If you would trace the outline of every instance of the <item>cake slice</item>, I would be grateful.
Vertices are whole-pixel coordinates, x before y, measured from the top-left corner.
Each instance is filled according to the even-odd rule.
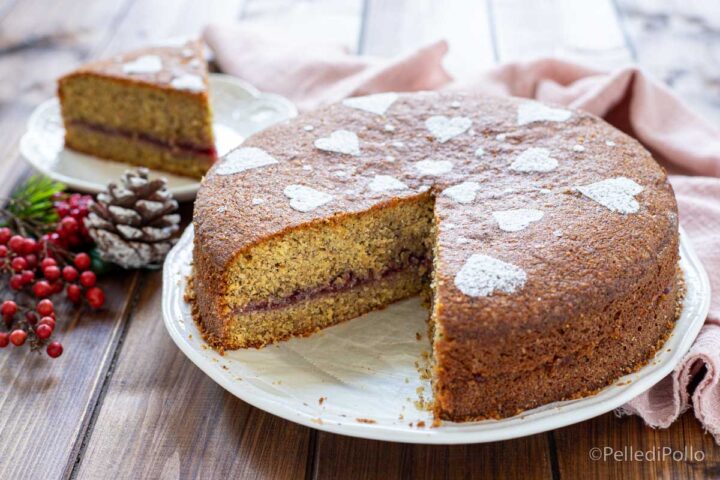
[[[139,165],[200,179],[217,158],[212,129],[212,116],[208,95],[207,63],[204,58],[202,44],[198,41],[188,41],[173,45],[141,49],[104,60],[89,63],[59,79],[58,91],[65,130],[65,143],[68,148],[105,159]]]

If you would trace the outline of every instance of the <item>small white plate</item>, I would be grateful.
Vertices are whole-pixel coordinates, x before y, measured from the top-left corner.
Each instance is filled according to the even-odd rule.
[[[324,330],[306,338],[298,338],[259,350],[251,349],[229,351],[221,356],[202,340],[183,296],[192,257],[193,230],[190,226],[164,262],[162,307],[165,325],[173,340],[191,361],[230,393],[256,407],[291,421],[320,430],[351,436],[388,441],[435,444],[453,444],[497,441],[529,435],[570,425],[611,411],[648,389],[670,373],[690,347],[702,327],[709,308],[710,290],[708,278],[681,230],[681,263],[687,288],[682,314],[666,344],[649,364],[589,397],[546,405],[511,418],[464,423],[443,422],[438,428],[429,428],[433,418],[428,411],[416,409],[417,389],[422,389],[426,398],[431,396],[429,383],[420,379],[414,363],[424,361],[421,353],[430,347],[425,334],[419,342],[415,332],[425,332],[427,313],[416,298],[400,302],[387,308]],[[426,427],[418,428],[418,422],[425,422]]]
[[[108,182],[118,179],[131,165],[101,159],[64,148],[64,132],[58,98],[52,98],[40,104],[29,118],[27,131],[20,141],[20,153],[31,165],[44,174],[76,190],[92,193],[97,193],[105,189]],[[273,124],[297,116],[297,109],[290,101],[278,95],[262,93],[250,85],[231,76],[220,74],[210,74],[209,80],[214,121],[213,126],[216,139],[216,147],[220,156],[242,143],[248,136]],[[151,174],[168,178],[168,188],[178,201],[193,200],[201,183],[197,179],[175,175],[153,169]]]

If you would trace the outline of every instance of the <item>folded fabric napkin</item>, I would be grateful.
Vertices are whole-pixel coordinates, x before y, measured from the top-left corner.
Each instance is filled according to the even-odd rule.
[[[224,72],[237,76],[264,90],[287,96],[304,110],[352,96],[389,91],[452,89],[533,98],[581,109],[602,117],[618,128],[640,140],[669,171],[679,206],[680,220],[708,273],[713,291],[720,292],[720,129],[697,116],[665,87],[636,67],[624,68],[613,73],[599,72],[579,65],[552,59],[506,64],[471,78],[454,80],[443,68],[442,59],[448,49],[446,42],[438,42],[403,57],[390,60],[354,55],[337,45],[308,43],[244,26],[209,25],[204,32],[205,40],[215,53],[217,63]],[[673,372],[661,382],[619,409],[618,413],[639,415],[652,427],[667,427],[691,406],[703,426],[720,442],[720,294],[714,294],[707,320],[692,348]]]

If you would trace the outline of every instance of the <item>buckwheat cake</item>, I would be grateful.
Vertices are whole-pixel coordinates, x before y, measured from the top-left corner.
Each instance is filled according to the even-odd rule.
[[[186,176],[201,178],[217,158],[212,129],[212,116],[208,95],[207,64],[204,57],[202,44],[196,40],[133,51],[108,59],[89,63],[59,79],[58,93],[65,130],[65,143],[68,148],[102,158],[148,167]]]
[[[433,367],[434,412],[437,418],[460,421],[511,416],[546,403],[589,394],[648,362],[672,330],[680,294],[677,207],[666,173],[639,143],[593,115],[525,100],[445,93],[386,94],[349,99],[264,130],[222,159],[204,179],[195,204],[192,298],[194,314],[206,340],[218,349],[257,348],[298,335],[305,335],[424,291],[429,298]]]

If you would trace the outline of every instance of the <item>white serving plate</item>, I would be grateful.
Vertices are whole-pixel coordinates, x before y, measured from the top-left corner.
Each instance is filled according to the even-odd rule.
[[[20,142],[20,153],[31,165],[47,176],[62,182],[73,189],[90,193],[97,193],[105,189],[108,182],[116,180],[128,169],[134,167],[127,164],[103,160],[93,156],[83,154],[64,148],[64,133],[58,98],[52,98],[39,105],[29,118],[27,130]],[[248,136],[273,124],[297,116],[297,109],[289,100],[274,94],[261,93],[252,86],[233,77],[221,74],[209,74],[211,104],[214,115],[213,126],[218,154],[223,155],[244,141]],[[153,169],[150,175],[167,177],[169,191],[180,201],[194,199],[200,184],[197,179],[175,175]]]
[[[682,314],[666,344],[650,363],[640,370],[624,377],[590,397],[550,404],[507,419],[465,423],[444,422],[438,428],[431,428],[431,413],[416,408],[417,389],[422,388],[427,399],[431,395],[429,383],[420,379],[414,362],[423,361],[421,352],[430,348],[425,334],[427,313],[416,298],[397,303],[387,308],[324,330],[308,338],[298,338],[259,350],[252,349],[229,351],[222,356],[205,344],[198,331],[183,296],[192,257],[193,230],[191,225],[168,256],[164,265],[162,306],[165,325],[173,340],[189,359],[227,391],[256,407],[293,422],[328,432],[371,439],[400,442],[435,444],[455,444],[497,441],[534,434],[570,425],[611,411],[653,386],[674,369],[692,344],[704,322],[709,308],[710,290],[708,278],[686,237],[681,230],[681,266],[684,272],[687,291]],[[426,422],[424,428],[417,428],[418,421]],[[416,332],[422,332],[421,342],[416,339]]]

